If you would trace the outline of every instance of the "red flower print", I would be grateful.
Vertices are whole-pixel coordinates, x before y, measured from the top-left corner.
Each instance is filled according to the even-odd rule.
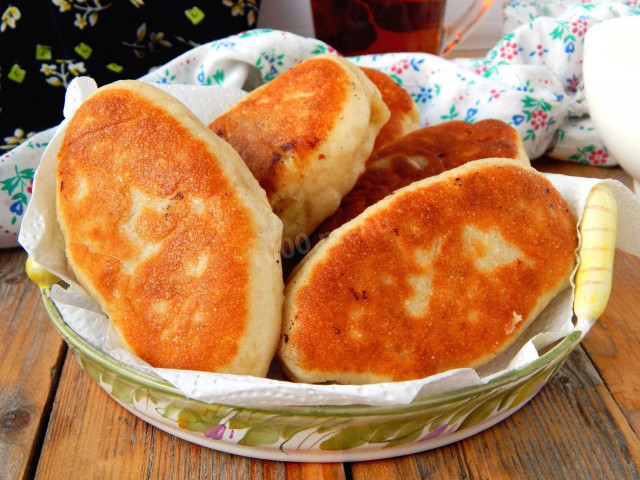
[[[541,109],[531,114],[531,124],[535,130],[537,130],[542,127],[546,126],[548,117],[548,115]]]
[[[30,182],[29,186],[27,188],[27,192],[31,194],[32,193],[33,179],[31,179]]]
[[[391,71],[395,73],[400,74],[405,70],[409,68],[409,61],[407,60],[401,60],[401,61],[394,63],[391,67]]]
[[[518,44],[515,42],[511,42],[509,41],[504,44],[499,50],[501,58],[505,58],[511,60],[517,55],[519,51]]]
[[[475,72],[476,73],[481,75],[485,73],[488,69],[488,67],[487,65],[484,65],[476,67]]]
[[[572,92],[576,92],[578,88],[579,84],[579,79],[575,74],[571,77],[566,79],[567,85],[567,90]]]
[[[609,156],[608,152],[602,148],[597,150],[591,151],[588,156],[588,160],[590,164],[595,165],[600,165],[605,164]]]
[[[490,101],[495,98],[496,99],[500,97],[500,94],[503,92],[496,90],[498,89],[491,89],[490,92],[490,96],[489,101]]]
[[[631,7],[636,7],[640,6],[640,0],[626,0],[625,3]]]
[[[587,30],[587,22],[585,18],[584,17],[580,17],[572,23],[572,26],[571,31],[579,37],[585,34]]]

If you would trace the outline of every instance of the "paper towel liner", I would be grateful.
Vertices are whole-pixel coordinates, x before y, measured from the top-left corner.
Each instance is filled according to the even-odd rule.
[[[57,155],[66,125],[66,119],[60,126],[45,152],[35,176],[33,195],[22,224],[19,241],[34,260],[69,284],[67,291],[57,285],[51,289],[50,295],[67,324],[89,343],[126,365],[147,374],[164,379],[179,389],[185,396],[208,403],[217,403],[237,406],[278,408],[296,405],[406,405],[418,395],[435,394],[484,383],[495,377],[539,359],[538,351],[576,330],[573,322],[573,285],[557,295],[512,346],[487,365],[475,370],[466,368],[447,371],[421,380],[365,385],[310,385],[257,377],[171,369],[154,368],[122,347],[107,318],[78,284],[66,261],[63,238],[56,220],[55,199]],[[580,220],[589,192],[598,183],[605,183],[617,198],[619,219],[617,247],[640,257],[640,203],[634,194],[618,181],[590,179],[551,174],[545,174],[567,201],[575,217]],[[181,85],[157,85],[180,100],[206,124],[236,102],[245,93],[238,89]],[[83,100],[97,89],[95,82],[86,76],[73,80],[67,91],[64,114],[68,120]],[[593,325],[591,321],[581,326],[584,334]]]

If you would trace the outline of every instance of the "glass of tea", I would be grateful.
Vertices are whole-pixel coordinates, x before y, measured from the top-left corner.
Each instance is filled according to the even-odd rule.
[[[311,0],[316,36],[338,50],[341,54],[349,56],[363,54],[393,52],[423,52],[437,54],[443,54],[455,46],[489,9],[494,0],[474,0],[466,12],[451,25],[444,25],[445,0]]]

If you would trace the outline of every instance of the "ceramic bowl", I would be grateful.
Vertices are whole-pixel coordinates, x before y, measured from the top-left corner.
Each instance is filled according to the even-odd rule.
[[[457,389],[440,394],[419,396],[406,406],[292,406],[284,408],[251,408],[231,405],[209,404],[187,398],[174,386],[125,366],[90,345],[67,325],[48,294],[50,281],[40,275],[44,304],[54,324],[78,359],[83,369],[112,397],[130,412],[147,422],[173,435],[203,446],[230,453],[272,460],[326,462],[359,461],[404,455],[434,448],[468,437],[493,425],[515,412],[534,396],[558,370],[586,332],[574,331],[538,359],[522,367],[499,376],[482,385]],[[608,289],[593,290],[591,285],[611,284],[612,257],[615,246],[615,215],[603,216],[598,212],[615,210],[615,201],[606,187],[598,186],[592,191],[585,210],[596,214],[584,215],[582,225],[582,246],[589,245],[589,251],[607,251],[608,255],[583,255],[576,279],[576,303],[573,310],[584,316],[600,315],[607,301]]]

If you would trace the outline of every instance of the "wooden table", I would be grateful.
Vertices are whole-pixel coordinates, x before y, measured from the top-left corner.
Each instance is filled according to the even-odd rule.
[[[221,453],[185,442],[148,425],[119,406],[82,371],[47,317],[38,289],[24,274],[25,253],[17,248],[0,251],[0,479],[43,478],[63,479],[216,478],[316,479],[459,478],[576,478],[638,478],[640,473],[640,259],[619,251],[616,255],[612,296],[603,316],[552,381],[525,407],[498,425],[468,439],[435,450],[389,460],[339,464],[306,464],[263,461]],[[606,169],[545,161],[533,163],[540,170],[573,175],[616,178],[629,185],[629,178],[618,168]]]

